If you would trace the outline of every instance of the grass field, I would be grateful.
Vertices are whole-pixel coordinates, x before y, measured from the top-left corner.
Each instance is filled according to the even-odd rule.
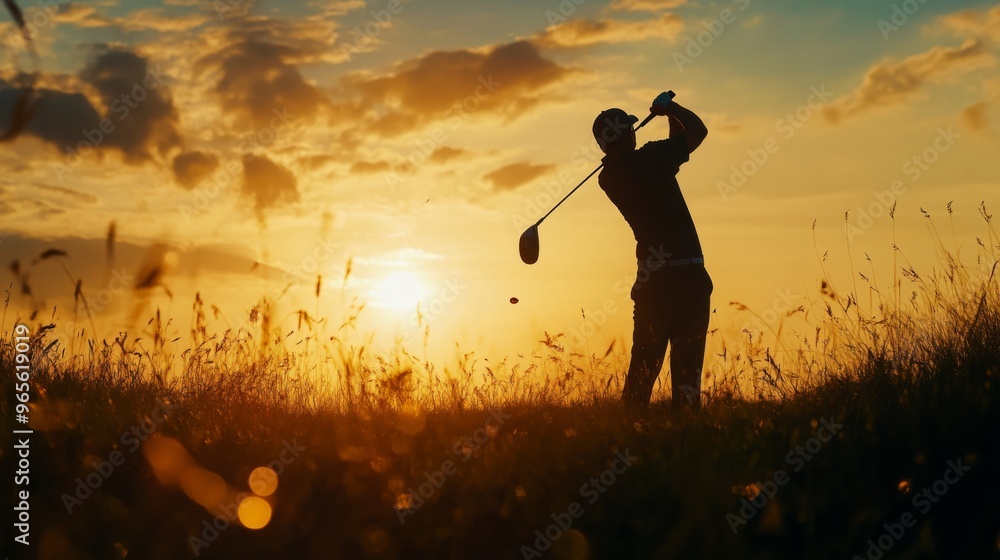
[[[780,362],[765,342],[748,340],[708,367],[715,377],[701,413],[673,412],[661,400],[642,418],[633,417],[615,402],[620,382],[607,355],[586,360],[594,371],[584,372],[552,336],[541,343],[533,372],[466,359],[447,371],[402,352],[390,357],[368,356],[364,349],[317,337],[311,322],[283,336],[271,322],[266,302],[251,311],[245,328],[213,334],[197,318],[187,340],[166,339],[165,321],[154,316],[142,337],[121,336],[113,341],[52,340],[53,329],[38,321],[25,321],[31,332],[31,541],[39,559],[325,558],[994,558],[1000,554],[1000,442],[1000,301],[994,257],[967,266],[945,253],[938,269],[926,277],[910,269],[868,309],[824,281],[807,329],[786,333]],[[4,394],[15,393],[15,322],[5,315],[0,361]],[[3,399],[4,439],[14,427],[11,401]],[[4,444],[3,472],[14,472],[17,459]],[[12,543],[11,524],[6,523],[3,542]]]

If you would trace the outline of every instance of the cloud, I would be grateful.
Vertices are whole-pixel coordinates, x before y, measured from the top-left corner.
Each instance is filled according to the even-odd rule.
[[[30,182],[16,182],[6,185],[0,184],[0,216],[4,217],[4,223],[9,219],[13,223],[20,220],[29,220],[64,215],[71,212],[89,211],[93,205],[99,202],[97,197],[92,194],[64,187]]]
[[[336,32],[333,24],[309,17],[294,21],[256,16],[239,19],[217,42],[220,46],[213,52],[198,59],[195,66],[197,77],[206,77],[214,82],[214,92],[224,113],[232,117],[235,126],[265,128],[274,115],[274,111],[288,110],[296,120],[308,121],[317,118],[323,110],[329,108],[329,100],[320,88],[306,79],[297,68],[299,64],[337,61],[331,51]]]
[[[444,164],[455,159],[463,157],[467,155],[470,151],[463,149],[444,146],[437,149],[428,157],[428,161],[433,163]]]
[[[109,272],[119,271],[117,277],[131,286],[157,280],[156,267],[160,267],[159,279],[162,280],[163,264],[173,272],[174,279],[182,276],[195,277],[205,274],[235,274],[244,277],[251,268],[256,268],[259,274],[282,279],[288,276],[285,271],[255,260],[254,255],[245,246],[215,244],[180,247],[159,243],[148,245],[121,239],[115,241],[115,266],[109,271],[107,267],[107,237],[92,238],[43,236],[38,238],[24,233],[12,232],[5,236],[0,244],[0,260],[5,270],[12,260],[19,260],[25,268],[34,257],[51,248],[65,251],[75,276],[82,279],[84,296],[91,297],[107,285]],[[31,275],[32,290],[46,298],[59,299],[60,307],[64,304],[63,298],[68,298],[69,309],[73,308],[72,286],[67,288],[66,276],[46,273],[44,268]],[[117,306],[111,305],[102,308],[106,312],[113,312]],[[123,297],[121,303],[131,302]]]
[[[49,81],[71,84],[81,91],[72,92],[46,88],[39,89],[37,110],[22,132],[51,144],[61,150],[71,147],[77,150],[81,144],[100,150],[118,149],[127,163],[144,163],[180,147],[182,142],[176,110],[164,80],[165,76],[155,67],[151,68],[146,58],[124,48],[97,46],[93,58],[79,74],[78,81],[48,76]],[[8,130],[12,107],[24,90],[0,79],[0,130]],[[94,91],[101,102],[96,105],[81,90]]]
[[[686,4],[687,0],[614,0],[609,7],[610,10],[623,11],[640,11],[655,12],[675,8]]]
[[[23,130],[23,134],[33,136],[51,144],[61,150],[66,146],[73,146],[85,139],[80,132],[84,130],[93,130],[99,128],[101,117],[88,98],[81,93],[71,93],[45,88],[36,90],[38,103],[34,117],[27,124]],[[13,110],[17,101],[24,93],[25,89],[0,80],[0,130],[5,131],[10,129]]]
[[[287,168],[263,156],[245,155],[243,159],[244,172],[242,193],[253,200],[258,216],[262,217],[265,210],[287,203],[295,202],[299,200],[298,184],[295,175]]]
[[[111,21],[99,15],[95,7],[91,6],[74,3],[70,3],[60,6],[58,11],[52,18],[55,22],[74,25],[78,27],[87,28],[106,27],[110,25]]]
[[[867,72],[860,86],[851,93],[832,101],[824,111],[824,116],[830,121],[835,123],[845,118],[852,117],[876,108],[901,104],[918,92],[927,84],[937,82],[951,75],[992,64],[993,58],[980,41],[970,39],[958,47],[935,47],[925,52],[906,58],[899,62],[885,61],[878,63]]]
[[[173,160],[172,169],[176,182],[184,188],[192,189],[216,169],[219,164],[218,158],[215,154],[199,151],[192,151],[179,154]]]
[[[126,17],[114,19],[114,23],[127,31],[151,30],[161,32],[187,32],[202,26],[210,21],[209,16],[201,13],[173,14],[166,14],[161,10],[153,8],[132,11]]]
[[[1000,4],[985,11],[970,9],[942,16],[940,20],[944,27],[963,37],[973,36],[994,41],[1000,41]]]
[[[1000,104],[1000,78],[983,81],[982,88],[985,96],[984,99],[965,108],[961,115],[964,122],[973,130],[977,132],[986,132],[990,131],[989,113],[990,106],[996,104]]]
[[[658,39],[673,43],[683,28],[683,22],[677,15],[667,13],[654,20],[626,21],[611,19],[594,20],[588,19],[572,20],[547,27],[545,31],[535,37],[534,41],[541,46],[549,48],[569,48],[590,46],[600,44],[637,42],[649,39]]]
[[[973,131],[980,132],[987,130],[989,126],[986,113],[990,103],[989,101],[980,101],[965,108],[962,113],[962,119]]]
[[[68,3],[59,7],[59,11],[53,16],[53,21],[72,25],[83,28],[96,28],[116,26],[125,31],[143,31],[150,30],[163,33],[172,32],[187,32],[202,26],[212,20],[207,14],[199,13],[166,13],[163,9],[155,8],[147,8],[134,10],[122,17],[108,17],[100,14],[95,7],[73,3]]]
[[[388,171],[392,168],[392,164],[384,160],[370,161],[360,160],[362,161],[355,161],[350,167],[350,172],[358,174],[368,174]]]
[[[347,79],[347,88],[360,93],[361,99],[355,102],[355,112],[360,114],[358,118],[374,118],[369,127],[370,131],[385,137],[397,136],[438,120],[462,118],[470,114],[498,114],[507,119],[517,118],[542,101],[543,92],[573,72],[541,56],[537,46],[527,41],[517,42],[476,50],[435,51],[397,65],[392,73],[378,77],[354,76]]]
[[[512,190],[552,170],[556,166],[549,164],[534,164],[527,162],[519,162],[504,166],[489,173],[484,175],[484,179],[492,183],[495,191]]]
[[[113,115],[107,117],[114,122],[115,129],[109,133],[107,141],[121,150],[127,162],[137,163],[148,160],[156,153],[163,155],[182,144],[176,109],[164,83],[165,77],[158,67],[151,67],[146,59],[126,49],[99,47],[99,54],[80,74],[81,79],[93,86],[100,94],[105,105]]]
[[[92,194],[82,192],[64,187],[51,185],[36,184],[31,187],[38,195],[51,195],[55,198],[68,203],[83,204],[94,204],[98,202],[98,198]]]
[[[12,222],[16,220],[42,220],[66,214],[67,210],[62,204],[51,202],[45,199],[27,196],[18,189],[0,185],[0,216]]]
[[[322,13],[324,17],[337,17],[345,15],[351,12],[365,8],[366,5],[364,0],[341,0],[339,1],[332,1],[314,2],[313,7],[318,8]]]
[[[322,168],[336,161],[334,156],[327,154],[311,154],[313,155],[302,156],[297,159],[297,163],[306,169],[312,171]]]

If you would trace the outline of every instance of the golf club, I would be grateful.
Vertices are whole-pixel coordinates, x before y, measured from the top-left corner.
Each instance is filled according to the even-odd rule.
[[[594,170],[575,187],[552,208],[535,223],[525,230],[520,237],[519,242],[519,251],[521,260],[526,264],[530,265],[537,262],[540,249],[538,231],[538,226],[577,190],[591,178],[595,174],[603,168],[604,164],[602,163]],[[643,127],[654,118],[655,114],[651,113],[632,131],[637,131]],[[675,96],[674,92],[671,90],[666,92],[672,100]]]

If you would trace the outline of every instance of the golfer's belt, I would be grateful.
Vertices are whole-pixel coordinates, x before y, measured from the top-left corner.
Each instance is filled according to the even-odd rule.
[[[703,265],[705,261],[703,257],[692,257],[694,258],[671,259],[664,261],[655,261],[651,262],[648,260],[639,260],[637,262],[640,267],[645,266],[649,267],[655,264],[663,265],[664,264],[669,267],[682,266],[695,264],[699,264]]]

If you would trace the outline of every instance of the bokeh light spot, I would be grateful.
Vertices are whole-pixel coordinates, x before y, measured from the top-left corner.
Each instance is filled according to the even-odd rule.
[[[143,451],[158,480],[163,483],[176,483],[178,478],[193,461],[186,449],[175,439],[155,434],[147,440],[143,447]]]
[[[269,523],[272,512],[270,504],[262,498],[256,496],[252,496],[243,500],[238,507],[238,516],[241,523],[248,529],[260,529],[264,527]]]
[[[268,467],[258,467],[251,472],[248,481],[250,489],[259,496],[268,496],[272,494],[276,491],[278,484],[278,475],[274,470]]]
[[[225,499],[229,487],[220,475],[198,466],[192,466],[181,472],[179,481],[182,489],[189,498],[207,508],[211,507],[221,502]]]

